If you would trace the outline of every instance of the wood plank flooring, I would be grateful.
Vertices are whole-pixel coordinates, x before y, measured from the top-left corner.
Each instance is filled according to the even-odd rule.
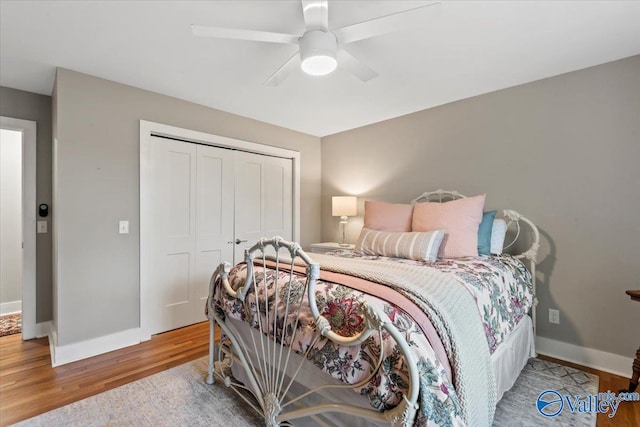
[[[54,368],[51,367],[49,344],[47,338],[23,341],[20,334],[0,338],[0,426],[5,426],[85,398],[204,356],[208,353],[209,322],[205,322],[154,336],[150,341],[87,359]]]
[[[54,368],[50,366],[49,344],[47,338],[26,341],[22,341],[20,334],[0,338],[0,426],[5,426],[159,372],[206,355],[208,350],[208,322],[194,325],[154,336],[150,341],[91,358]],[[609,419],[604,415],[598,415],[598,427],[619,426],[640,426],[640,402],[626,402],[621,404],[615,419]],[[581,369],[600,376],[600,391],[615,391],[628,386],[628,379],[592,369],[546,357],[541,358]]]

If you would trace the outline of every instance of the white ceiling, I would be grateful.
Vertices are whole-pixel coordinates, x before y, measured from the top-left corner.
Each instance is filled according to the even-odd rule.
[[[65,1],[0,1],[0,85],[51,95],[55,66],[71,69],[315,135],[323,136],[484,93],[635,55],[640,53],[640,1],[553,1],[441,2],[421,29],[391,34],[350,44],[347,49],[381,75],[365,84],[340,69],[326,77],[311,77],[297,71],[278,87],[266,87],[261,84],[296,51],[296,46],[192,37],[189,24],[213,25],[289,33],[303,33],[304,27],[300,1]],[[336,28],[429,3],[425,1],[329,1],[329,27]]]

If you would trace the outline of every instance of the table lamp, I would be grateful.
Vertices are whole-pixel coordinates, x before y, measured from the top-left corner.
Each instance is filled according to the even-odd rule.
[[[345,239],[347,222],[349,216],[355,216],[357,213],[357,198],[354,196],[332,196],[332,216],[341,216],[340,229],[340,238],[339,245],[343,247],[349,246]]]

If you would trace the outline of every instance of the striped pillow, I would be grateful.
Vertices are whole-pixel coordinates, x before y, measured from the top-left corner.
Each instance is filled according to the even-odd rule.
[[[445,233],[444,230],[435,230],[427,232],[395,232],[379,231],[366,228],[363,228],[355,247],[355,252],[364,255],[372,255],[411,259],[421,261],[435,261]]]

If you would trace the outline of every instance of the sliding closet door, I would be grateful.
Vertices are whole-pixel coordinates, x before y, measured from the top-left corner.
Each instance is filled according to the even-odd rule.
[[[288,240],[292,240],[292,190],[293,186],[292,175],[292,160],[243,152],[235,151],[235,240],[240,243],[235,245],[235,263],[243,260],[245,249],[263,237],[272,237],[278,235]]]
[[[153,213],[149,219],[154,234],[150,247],[153,252],[154,266],[151,281],[153,291],[150,296],[149,333],[153,334],[185,326],[205,319],[203,313],[209,276],[222,260],[230,260],[233,254],[228,243],[233,238],[233,169],[232,152],[217,148],[153,137],[151,147]]]

